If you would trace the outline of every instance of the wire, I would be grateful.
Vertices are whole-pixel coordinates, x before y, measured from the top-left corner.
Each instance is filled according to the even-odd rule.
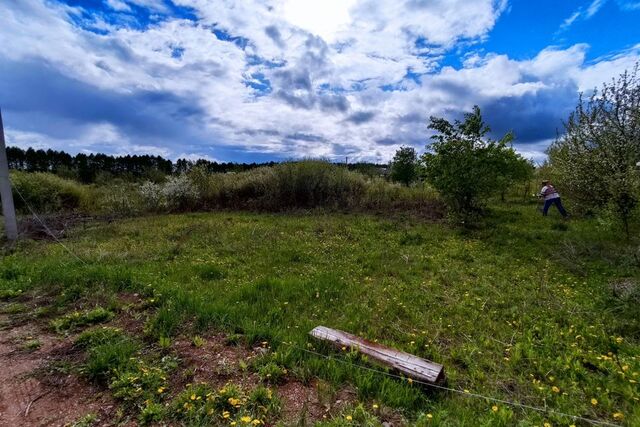
[[[467,397],[471,397],[480,398],[494,402],[515,407],[536,411],[541,413],[550,414],[587,422],[594,425],[600,425],[612,427],[620,427],[619,425],[605,421],[591,419],[546,408],[542,408],[524,404],[517,402],[509,401],[475,393],[451,388],[439,385],[411,379],[412,382],[427,386],[433,388],[460,394]],[[365,370],[390,377],[403,380],[407,380],[407,378],[402,376],[380,370],[362,365],[350,362],[297,346],[292,343],[283,342],[281,343],[299,350],[325,359],[334,361],[356,367],[360,369]]]
[[[27,208],[31,213],[36,220],[40,223],[48,234],[59,244],[71,255],[83,264],[87,265],[86,261],[85,261],[68,248],[50,229],[42,219],[38,216],[17,187],[12,184],[12,187],[16,192]]]

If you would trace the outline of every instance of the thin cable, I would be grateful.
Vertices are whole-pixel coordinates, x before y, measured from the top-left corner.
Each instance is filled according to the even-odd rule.
[[[433,388],[456,393],[468,397],[480,398],[502,404],[535,411],[542,413],[566,417],[571,419],[584,421],[594,425],[600,425],[612,427],[620,427],[619,425],[605,421],[591,419],[546,408],[542,408],[511,401],[504,400],[471,392],[460,390],[412,379],[412,382],[424,385]],[[375,373],[402,380],[407,380],[407,378],[402,376],[383,371],[362,365],[350,362],[297,346],[293,344],[282,341],[282,343],[298,350],[321,357],[327,360],[331,360],[352,366]]]
[[[23,196],[17,187],[12,184],[12,187],[16,192],[27,208],[31,213],[35,219],[39,222],[50,236],[59,244],[71,255],[82,263],[87,265],[86,261],[85,261],[68,248],[63,242],[59,240],[57,236],[53,233],[45,223],[35,212]]]

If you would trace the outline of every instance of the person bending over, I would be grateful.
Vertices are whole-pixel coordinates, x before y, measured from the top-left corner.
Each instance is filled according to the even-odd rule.
[[[541,182],[543,186],[538,196],[544,198],[543,216],[547,216],[549,208],[553,205],[555,205],[562,216],[566,218],[569,216],[562,204],[561,199],[559,194],[555,188],[549,180],[545,180]]]

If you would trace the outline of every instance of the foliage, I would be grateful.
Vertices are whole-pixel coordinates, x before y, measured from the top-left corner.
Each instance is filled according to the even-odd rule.
[[[637,164],[640,160],[640,63],[630,72],[626,72],[608,84],[604,84],[600,90],[595,90],[586,101],[581,95],[578,105],[565,125],[565,132],[550,148],[548,153],[552,164],[560,178],[559,185],[570,194],[573,199],[585,208],[597,209],[609,206],[621,221],[628,236],[629,234],[629,222],[640,200],[640,169]]]
[[[274,362],[269,362],[257,367],[257,372],[259,376],[262,381],[271,384],[278,384],[284,382],[287,374],[287,369],[279,365]]]
[[[24,213],[30,213],[24,201],[38,213],[48,213],[59,212],[64,210],[69,211],[77,210],[86,207],[90,196],[89,192],[86,188],[74,181],[61,178],[49,173],[35,173],[11,172],[11,180],[14,187],[14,201],[17,210]]]
[[[212,389],[206,384],[191,385],[174,399],[170,407],[171,417],[189,425],[235,425],[254,426],[264,425],[268,418],[274,416],[279,411],[280,405],[278,400],[269,388],[259,387],[247,395],[239,386],[229,383],[222,388],[216,391]]]
[[[88,348],[88,356],[82,370],[85,376],[94,381],[102,383],[107,383],[114,373],[124,370],[132,363],[131,359],[139,349],[138,343],[127,337],[92,346]]]
[[[113,368],[113,378],[109,385],[114,397],[121,400],[129,405],[139,405],[146,400],[151,401],[164,394],[167,388],[167,371],[160,366],[150,365],[142,359],[136,359],[132,362],[122,367]]]
[[[126,336],[122,330],[118,328],[106,326],[85,330],[75,339],[75,345],[76,345],[82,348],[90,348],[106,344],[124,340]]]
[[[65,315],[52,321],[51,325],[55,330],[56,332],[60,333],[80,327],[93,324],[105,322],[112,319],[114,315],[114,313],[102,307],[96,307],[94,309],[82,312],[76,311]]]
[[[383,423],[373,414],[369,411],[361,404],[351,408],[346,408],[339,414],[328,421],[316,423],[316,427],[347,427],[351,426],[370,427],[382,427]]]
[[[407,186],[417,179],[418,173],[418,168],[419,166],[416,151],[413,147],[400,147],[396,152],[390,166],[390,176],[393,181],[401,183]]]
[[[427,179],[437,189],[448,203],[454,214],[464,221],[472,219],[480,213],[487,198],[502,188],[509,182],[519,176],[519,172],[526,162],[508,145],[513,138],[511,134],[507,134],[497,141],[486,138],[489,128],[482,119],[479,107],[475,106],[472,112],[464,114],[464,121],[456,120],[453,124],[442,118],[431,117],[429,128],[438,132],[432,137],[433,141],[428,147],[429,152],[423,155]]]

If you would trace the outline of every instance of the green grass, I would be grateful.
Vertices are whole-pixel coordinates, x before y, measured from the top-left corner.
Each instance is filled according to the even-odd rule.
[[[409,217],[386,218],[351,214],[283,214],[221,213],[154,216],[94,225],[74,235],[65,243],[88,263],[80,264],[54,243],[22,242],[17,250],[0,261],[0,290],[56,292],[58,304],[69,304],[123,291],[138,292],[158,307],[144,329],[154,341],[185,330],[191,337],[209,328],[224,329],[240,341],[255,345],[265,342],[277,353],[272,362],[293,372],[313,373],[337,385],[348,382],[356,386],[360,398],[403,409],[409,418],[423,420],[428,412],[439,425],[581,425],[569,419],[497,404],[459,394],[434,391],[342,363],[320,359],[286,345],[284,341],[326,352],[330,350],[309,339],[306,333],[318,324],[342,329],[444,364],[451,388],[611,422],[621,422],[613,415],[621,412],[627,425],[640,424],[640,357],[640,311],[635,299],[618,298],[610,286],[616,281],[639,282],[638,241],[626,243],[622,235],[595,220],[574,220],[563,224],[553,215],[543,219],[531,204],[498,205],[483,229],[463,231]],[[332,351],[337,359],[351,363],[365,363],[356,355]],[[21,273],[2,275],[3,270]]]
[[[64,315],[51,321],[51,326],[59,333],[61,333],[81,327],[98,323],[109,321],[114,317],[114,313],[102,307],[96,307],[96,308],[82,312],[76,311]]]

